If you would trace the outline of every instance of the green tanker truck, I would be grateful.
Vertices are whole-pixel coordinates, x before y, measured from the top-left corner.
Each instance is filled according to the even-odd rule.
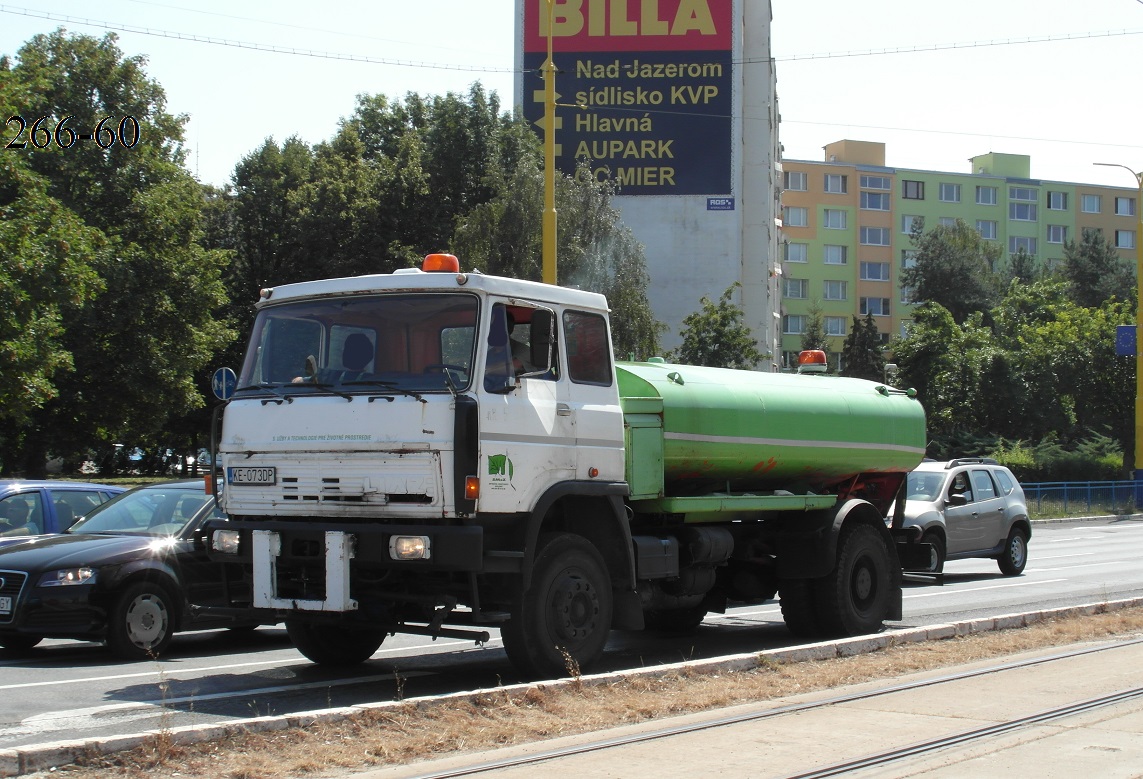
[[[497,628],[510,659],[524,674],[549,677],[588,668],[601,657],[610,629],[690,630],[732,604],[780,600],[784,621],[798,637],[846,636],[873,632],[901,615],[901,555],[928,557],[921,545],[894,538],[885,513],[925,449],[924,413],[912,393],[857,379],[613,361],[606,300],[594,293],[461,271],[454,257],[430,254],[423,269],[294,284],[263,290],[236,390],[226,400],[217,447],[225,480],[220,498],[231,519],[208,525],[202,537],[213,560],[243,567],[249,586],[232,586],[230,604],[283,620],[296,647],[317,664],[346,665],[366,661],[391,633],[488,639]]]

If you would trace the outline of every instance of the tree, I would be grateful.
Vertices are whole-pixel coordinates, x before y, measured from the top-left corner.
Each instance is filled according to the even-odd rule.
[[[800,347],[802,351],[813,350],[828,351],[828,342],[824,331],[823,312],[819,302],[815,300],[808,308],[805,328],[800,339]]]
[[[939,225],[924,233],[918,219],[914,221],[911,240],[917,251],[915,265],[901,272],[901,284],[910,289],[912,300],[939,304],[951,314],[955,322],[963,324],[973,312],[988,312],[1000,297],[1000,284],[994,269],[1000,257],[999,247],[982,239],[977,231],[958,218],[954,226]]]
[[[982,324],[981,314],[972,315],[964,324],[958,324],[947,309],[932,302],[919,305],[913,312],[913,323],[906,336],[894,341],[892,350],[899,372],[900,386],[915,388],[925,410],[930,439],[937,440],[937,451],[941,451],[942,441],[981,429],[977,417],[984,404],[980,396],[980,377],[983,356],[992,343],[990,330]]]
[[[883,347],[879,331],[871,313],[868,313],[863,321],[854,315],[851,330],[846,339],[842,351],[842,360],[844,367],[841,371],[841,375],[881,382],[885,380],[885,360]]]
[[[1128,298],[1135,289],[1135,270],[1133,265],[1125,262],[1114,247],[1107,242],[1102,232],[1089,229],[1084,231],[1081,240],[1078,244],[1073,240],[1065,241],[1064,250],[1065,258],[1061,273],[1068,285],[1068,295],[1076,304],[1088,308],[1096,308],[1114,295],[1122,300]]]
[[[752,369],[769,356],[759,351],[749,328],[742,323],[743,314],[741,308],[732,302],[733,295],[740,284],[735,281],[722,295],[717,303],[713,303],[705,296],[701,298],[701,310],[690,314],[683,321],[682,344],[668,356],[670,360],[684,364],[744,369]]]
[[[162,88],[145,75],[143,57],[123,57],[111,33],[100,39],[60,32],[36,36],[18,51],[18,63],[4,75],[5,87],[24,92],[23,114],[49,118],[53,128],[67,117],[66,127],[94,130],[105,117],[117,132],[132,126],[125,117],[136,119],[140,132],[136,143],[77,143],[66,149],[53,144],[26,157],[26,167],[44,182],[43,193],[89,229],[90,245],[101,244],[87,264],[95,277],[87,289],[103,291],[61,309],[59,342],[70,357],[73,371],[57,370],[52,376],[56,394],[34,410],[14,434],[22,437],[25,472],[41,476],[48,452],[67,455],[96,446],[156,436],[167,421],[202,405],[200,375],[212,354],[234,335],[217,315],[224,298],[220,277],[226,253],[205,251],[200,244],[204,198],[202,189],[183,167],[182,128],[186,118],[168,115]]]

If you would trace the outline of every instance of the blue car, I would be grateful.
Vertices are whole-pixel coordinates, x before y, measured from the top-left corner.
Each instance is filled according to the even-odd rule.
[[[33,535],[63,533],[79,518],[116,495],[125,492],[125,488],[100,484],[65,481],[23,480],[0,480],[0,547]]]

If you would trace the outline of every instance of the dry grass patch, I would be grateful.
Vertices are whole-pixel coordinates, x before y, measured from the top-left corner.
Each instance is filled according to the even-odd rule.
[[[144,749],[86,760],[84,764],[57,768],[50,775],[82,779],[104,779],[109,776],[155,779],[283,779],[290,777],[318,777],[416,761],[461,752],[486,750],[746,703],[755,702],[1002,657],[1028,651],[1143,633],[1143,607],[1117,612],[1049,621],[1025,628],[894,647],[870,654],[788,665],[765,660],[754,671],[713,675],[677,671],[657,677],[639,676],[602,684],[538,685],[522,691],[494,691],[467,700],[444,703],[411,703],[365,712],[337,722],[315,724],[307,728],[237,735],[206,743],[182,746],[157,739]]]

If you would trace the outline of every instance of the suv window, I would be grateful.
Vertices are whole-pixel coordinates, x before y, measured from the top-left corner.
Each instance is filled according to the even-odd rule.
[[[999,486],[1001,494],[1007,496],[1013,492],[1015,485],[1013,480],[1006,470],[997,470],[993,472]]]
[[[953,475],[948,491],[948,495],[962,494],[967,502],[971,502],[974,500],[972,488],[969,483],[967,472],[962,471]]]
[[[974,470],[971,472],[972,482],[977,500],[982,501],[991,499],[997,497],[997,493],[991,477],[987,470]]]

